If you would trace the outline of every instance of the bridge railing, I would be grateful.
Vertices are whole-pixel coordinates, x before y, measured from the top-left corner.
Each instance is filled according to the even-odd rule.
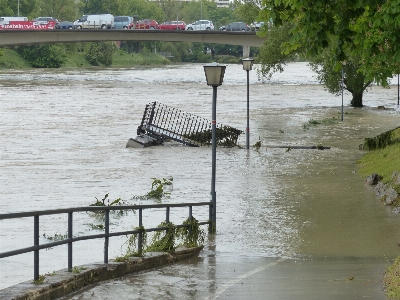
[[[211,221],[212,202],[199,202],[197,203],[161,204],[137,205],[101,206],[79,207],[60,209],[13,213],[0,214],[0,220],[26,218],[33,217],[34,237],[34,241],[33,246],[22,248],[0,253],[0,259],[31,252],[34,252],[34,280],[39,280],[39,251],[45,249],[66,244],[68,245],[68,270],[72,272],[73,266],[73,243],[79,241],[104,238],[104,263],[108,264],[109,237],[113,237],[133,234],[137,235],[138,253],[141,253],[143,236],[144,232],[151,232],[168,230],[168,227],[160,227],[141,229],[143,226],[143,210],[148,209],[166,208],[165,222],[170,222],[170,212],[171,208],[185,207],[189,207],[188,218],[192,221],[192,208],[199,206],[209,206],[209,217],[208,221],[199,222],[199,225],[211,225]],[[39,221],[41,216],[55,215],[68,214],[68,227],[67,238],[62,240],[41,244],[39,242],[39,236],[40,230]],[[73,237],[73,214],[77,212],[99,212],[104,213],[104,233],[100,234]],[[138,211],[138,228],[134,230],[115,232],[110,232],[110,211]],[[191,226],[183,224],[175,226],[178,228]]]

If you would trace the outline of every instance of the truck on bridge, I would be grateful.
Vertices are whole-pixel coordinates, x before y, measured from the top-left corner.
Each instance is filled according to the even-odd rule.
[[[112,29],[114,25],[114,16],[110,14],[100,14],[96,15],[84,15],[78,20],[74,22],[74,28],[77,29]]]

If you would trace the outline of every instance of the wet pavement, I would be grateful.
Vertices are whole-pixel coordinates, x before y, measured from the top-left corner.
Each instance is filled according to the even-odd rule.
[[[385,299],[382,283],[383,271],[386,267],[388,262],[383,258],[331,258],[325,257],[308,259],[275,258],[244,256],[219,256],[210,250],[205,250],[199,258],[154,270],[131,275],[96,285],[67,296],[62,299],[172,299],[266,299],[271,300],[294,299],[302,300],[315,299],[372,299],[376,300]]]

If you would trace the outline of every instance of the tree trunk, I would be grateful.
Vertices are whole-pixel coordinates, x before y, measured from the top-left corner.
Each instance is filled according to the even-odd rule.
[[[354,107],[363,107],[362,99],[363,97],[363,93],[361,92],[362,93],[353,92],[352,95],[351,106]]]

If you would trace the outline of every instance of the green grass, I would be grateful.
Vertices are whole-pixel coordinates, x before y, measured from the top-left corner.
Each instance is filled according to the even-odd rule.
[[[393,264],[388,267],[384,276],[384,282],[386,295],[387,295],[389,299],[400,299],[400,255],[395,261]]]
[[[397,140],[400,135],[400,127],[394,131],[394,139],[397,143],[384,147],[386,148],[370,151],[359,160],[357,162],[361,166],[359,174],[365,177],[373,173],[376,173],[383,176],[382,182],[387,183],[391,181],[391,177],[394,171],[400,171],[400,142]],[[385,291],[388,299],[400,299],[400,255],[391,266],[388,267],[384,276],[383,280],[385,287]]]
[[[366,154],[357,162],[360,166],[359,174],[364,177],[376,173],[383,177],[382,182],[386,183],[389,182],[394,171],[400,171],[400,143],[390,145],[382,149],[371,151]]]
[[[0,49],[0,69],[24,69],[31,68],[29,64],[22,58],[21,58],[15,50],[4,48],[5,49]]]
[[[85,53],[81,52],[77,52],[72,55],[68,55],[66,62],[63,64],[63,68],[69,68],[84,67],[82,68],[88,67],[88,68],[93,66],[89,64],[89,63],[85,58]]]
[[[170,61],[165,58],[164,57],[154,53],[128,53],[119,51],[113,55],[113,63],[112,67],[125,67],[143,65],[165,65],[170,64]]]

